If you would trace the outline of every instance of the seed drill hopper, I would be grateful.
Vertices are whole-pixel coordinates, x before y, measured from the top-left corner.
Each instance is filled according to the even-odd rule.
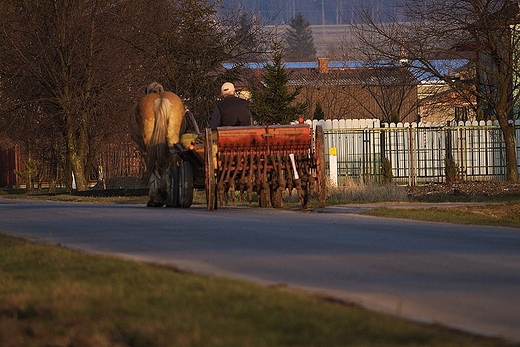
[[[286,196],[295,194],[303,208],[307,207],[310,198],[316,194],[320,208],[325,206],[326,192],[324,136],[320,125],[313,130],[309,124],[233,127],[220,127],[215,131],[206,128],[203,144],[193,144],[186,148],[177,147],[175,152],[179,154],[180,159],[172,172],[172,206],[177,207],[189,207],[193,203],[193,188],[206,189],[207,210],[215,210],[218,205],[223,206],[238,199],[252,201],[255,197],[261,207],[282,208]]]

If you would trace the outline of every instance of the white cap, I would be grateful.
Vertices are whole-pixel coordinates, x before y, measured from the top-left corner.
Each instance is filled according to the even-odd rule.
[[[221,88],[221,92],[222,96],[236,95],[235,94],[235,88],[233,84],[229,82],[227,82],[223,84]]]

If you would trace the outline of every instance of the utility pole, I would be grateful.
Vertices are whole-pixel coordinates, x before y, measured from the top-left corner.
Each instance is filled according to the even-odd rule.
[[[326,37],[325,28],[325,17],[324,4],[324,0],[321,0],[322,8],[322,33],[324,37]]]

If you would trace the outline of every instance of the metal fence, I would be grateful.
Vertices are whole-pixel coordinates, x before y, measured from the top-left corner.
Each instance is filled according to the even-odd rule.
[[[398,124],[386,124],[382,127],[377,120],[358,120],[352,121],[338,120],[313,122],[313,124],[323,124],[326,148],[336,148],[338,185],[344,183],[348,178],[381,181],[381,166],[383,157],[388,158],[392,167],[393,182],[410,185],[446,181],[445,158],[452,158],[457,167],[461,179],[471,181],[493,180],[502,181],[506,179],[505,149],[500,128],[496,123],[488,122],[460,123],[456,125],[412,123]],[[518,144],[520,137],[520,123],[516,122],[515,131]],[[326,162],[330,163],[330,155],[326,152]]]

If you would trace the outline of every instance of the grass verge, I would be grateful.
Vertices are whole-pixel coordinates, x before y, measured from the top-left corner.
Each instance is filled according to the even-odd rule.
[[[470,206],[443,208],[436,207],[424,208],[399,208],[377,207],[361,213],[365,215],[426,221],[451,223],[458,224],[499,226],[506,227],[520,228],[520,202],[508,202],[510,203],[480,206]]]
[[[513,346],[501,340],[480,337],[453,331],[440,327],[417,324],[318,297],[311,297],[275,287],[268,288],[246,282],[179,272],[174,269],[101,256],[88,255],[55,246],[35,244],[25,240],[0,234],[0,345],[6,347],[31,346],[223,346],[472,346]]]
[[[421,197],[420,201],[433,203],[444,202],[480,202],[484,204],[463,206],[416,208],[404,207],[397,208],[381,207],[374,208],[360,213],[362,214],[374,216],[417,220],[461,224],[498,226],[520,228],[520,196],[516,194],[507,194],[494,195],[483,195],[475,197],[441,194],[436,194],[433,201],[427,196]],[[362,203],[393,202],[412,202],[407,195],[405,187],[390,184],[386,185],[349,181],[342,187],[329,188],[329,196],[327,201],[329,205],[339,204]]]
[[[101,203],[130,204],[146,204],[148,199],[147,195],[140,190],[135,190],[135,191],[120,189],[108,191],[104,191],[100,190],[96,191],[87,191],[91,194],[72,194],[64,192],[50,193],[46,190],[30,192],[24,189],[2,188],[0,190],[0,197],[12,199],[25,199],[51,201],[76,202]]]
[[[380,184],[369,182],[361,182],[354,180],[347,180],[344,185],[336,187],[328,186],[327,189],[328,194],[327,199],[327,205],[354,203],[369,203],[395,201],[408,201],[407,193],[404,187],[393,184]]]

